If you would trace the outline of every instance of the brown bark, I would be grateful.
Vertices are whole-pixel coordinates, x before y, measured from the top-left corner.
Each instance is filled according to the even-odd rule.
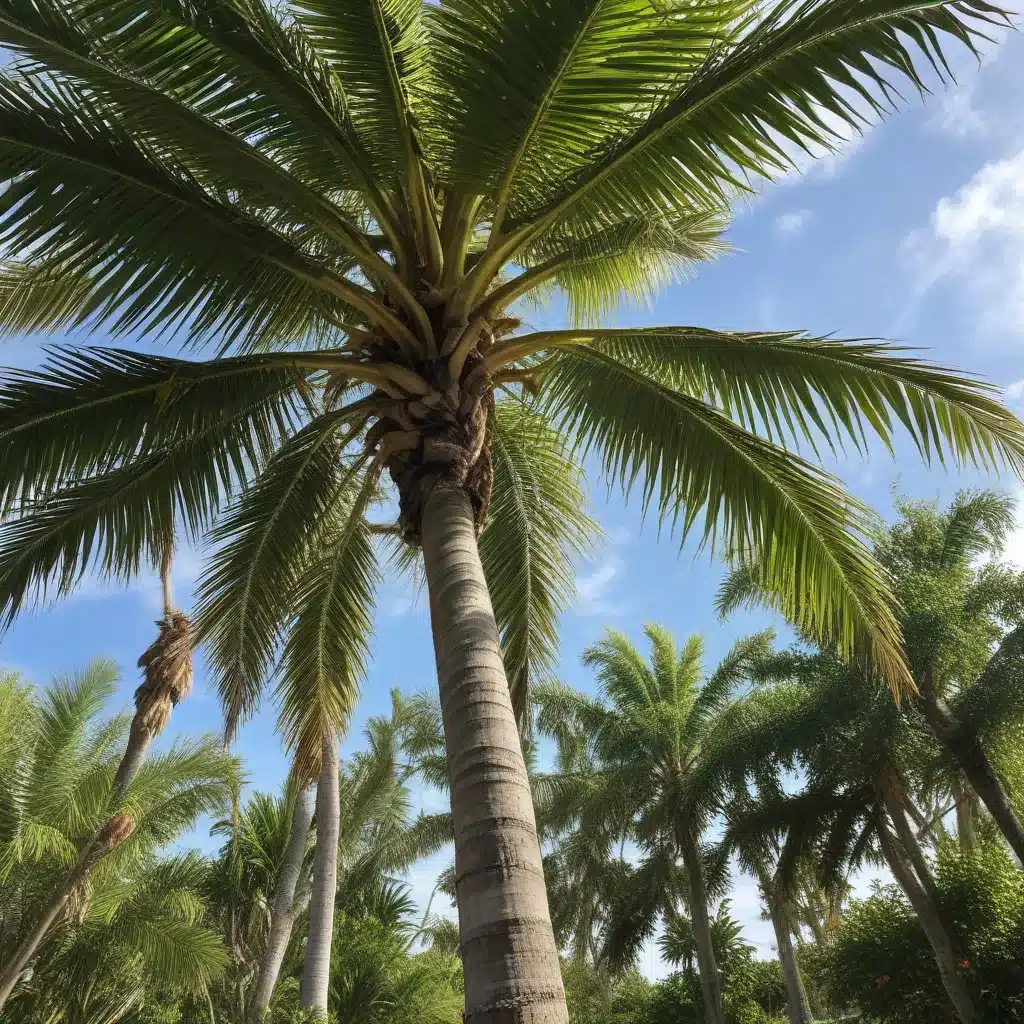
[[[682,845],[682,854],[688,882],[690,910],[697,950],[698,968],[705,1011],[705,1024],[724,1024],[721,989],[717,963],[714,955],[708,909],[708,900],[704,876],[703,863],[697,841],[688,833],[684,833]]]
[[[456,887],[465,982],[465,1021],[469,1024],[562,1024],[568,1020],[557,950],[551,924],[529,782],[503,664],[498,631],[478,552],[473,505],[463,489],[435,488],[424,505],[422,540],[445,734],[455,837]]]
[[[890,830],[884,821],[878,828],[883,854],[898,883],[914,910],[931,948],[937,964],[943,986],[962,1024],[981,1024],[981,1017],[974,1005],[964,977],[959,968],[959,959],[954,950],[952,940],[933,900],[919,880],[906,853]]]
[[[990,760],[979,737],[958,723],[936,690],[932,674],[929,670],[924,676],[920,688],[919,706],[935,735],[946,748],[965,775],[973,790],[989,812],[1020,862],[1024,866],[1024,825],[1011,804],[1009,797]],[[1002,647],[986,667],[986,672],[997,670]],[[1011,638],[1020,643],[1017,630],[1004,643],[1003,648]],[[984,674],[978,685],[984,681]]]

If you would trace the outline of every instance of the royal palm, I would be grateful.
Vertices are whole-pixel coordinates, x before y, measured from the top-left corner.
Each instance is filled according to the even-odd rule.
[[[563,1019],[564,1006],[508,676],[520,701],[535,653],[553,633],[550,596],[565,589],[535,544],[560,517],[531,519],[511,496],[493,521],[491,587],[506,619],[497,625],[478,550],[503,447],[495,391],[525,397],[643,501],[686,528],[700,521],[727,549],[765,554],[772,585],[792,613],[852,641],[859,633],[895,685],[906,680],[882,577],[858,538],[866,513],[827,476],[772,443],[810,438],[821,426],[859,443],[862,421],[887,441],[899,419],[929,454],[942,448],[958,460],[1023,459],[1021,427],[976,384],[872,343],[825,341],[794,333],[739,335],[685,328],[599,330],[593,322],[625,295],[640,297],[717,250],[722,213],[737,193],[784,169],[795,146],[819,150],[884,102],[918,57],[940,68],[942,40],[968,44],[1001,17],[985,0],[783,0],[767,7],[749,0],[293,0],[1,0],[0,43],[16,57],[0,82],[0,218],[8,251],[29,262],[7,267],[2,321],[9,332],[100,325],[115,337],[159,332],[219,351],[204,361],[104,350],[57,353],[46,372],[10,376],[0,401],[1,499],[18,515],[3,536],[0,608],[13,615],[42,579],[68,591],[92,555],[108,571],[129,576],[179,528],[201,533],[243,480],[249,486],[219,519],[202,620],[233,727],[255,706],[284,629],[285,739],[318,763],[324,721],[302,713],[304,695],[342,712],[351,704],[376,570],[363,512],[390,479],[400,507],[396,531],[423,552],[449,751],[468,1020]],[[565,330],[525,331],[514,304],[553,286],[565,292],[572,321]]]

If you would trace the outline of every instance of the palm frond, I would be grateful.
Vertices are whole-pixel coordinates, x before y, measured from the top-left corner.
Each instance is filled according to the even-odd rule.
[[[318,417],[282,444],[252,486],[222,515],[210,538],[217,546],[198,588],[197,635],[207,642],[225,712],[227,737],[254,711],[281,638],[294,615],[294,604],[307,558],[316,552],[320,526],[354,473],[340,461],[345,442],[345,412]]]
[[[571,459],[563,441],[546,420],[527,405],[514,400],[498,402],[489,429],[494,478],[488,524],[480,540],[480,557],[491,594],[517,717],[524,723],[530,683],[554,666],[557,653],[559,616],[574,600],[574,560],[588,553],[599,527],[587,514],[580,470]]]
[[[642,474],[642,496],[645,506],[655,498],[661,518],[680,523],[685,538],[703,511],[702,544],[759,560],[770,589],[795,623],[834,637],[846,652],[863,642],[881,673],[897,691],[909,684],[886,578],[863,541],[873,522],[872,512],[841,489],[840,483],[796,456],[751,434],[708,405],[594,348],[562,354],[545,384],[545,400],[562,413],[564,426],[575,432],[583,449],[598,448],[606,471],[630,491]]]
[[[295,772],[301,778],[314,779],[323,736],[345,729],[355,704],[367,655],[378,570],[371,536],[365,518],[366,505],[373,499],[376,485],[372,472],[354,481],[326,518],[310,560],[304,563],[294,599],[294,618],[283,649],[277,693],[281,704],[279,724],[287,748],[295,751]]]
[[[89,475],[115,470],[129,461],[198,437],[215,435],[225,421],[235,422],[233,448],[243,453],[247,461],[258,463],[295,421],[298,384],[302,376],[291,356],[261,355],[201,362],[113,349],[52,349],[43,368],[8,371],[0,388],[0,464],[7,469],[0,476],[0,507],[8,508],[12,502],[32,500]]]
[[[760,21],[732,42],[717,49],[642,121],[566,182],[557,195],[541,207],[524,211],[512,226],[528,233],[533,225],[562,220],[586,223],[664,209],[716,208],[738,190],[750,189],[749,179],[782,172],[793,165],[792,150],[834,149],[843,139],[843,131],[858,132],[871,116],[879,117],[894,105],[900,80],[922,91],[926,88],[923,71],[913,58],[917,55],[940,76],[950,74],[942,48],[943,36],[975,52],[987,29],[1006,20],[1005,12],[984,0],[944,3],[920,0],[785,0],[762,10]]]

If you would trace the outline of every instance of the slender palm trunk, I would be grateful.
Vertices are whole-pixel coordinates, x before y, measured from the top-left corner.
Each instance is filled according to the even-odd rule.
[[[682,853],[688,881],[690,910],[697,950],[698,969],[705,1011],[705,1024],[724,1024],[721,989],[717,965],[713,949],[708,907],[708,902],[702,857],[696,840],[687,833],[682,844]]]
[[[788,1013],[790,1024],[808,1024],[814,1019],[809,1000],[793,947],[791,931],[783,907],[777,898],[769,898],[769,910],[775,934],[779,960],[782,967],[786,986]]]
[[[1018,816],[1000,779],[979,737],[972,731],[961,726],[937,692],[931,671],[925,673],[920,689],[919,705],[934,734],[946,748],[997,825],[1020,863],[1024,866],[1024,824]],[[977,685],[984,685],[986,674],[1002,671],[1005,661],[1024,658],[1024,626],[1020,626],[1008,635],[990,661]]]
[[[269,1007],[279,973],[291,936],[297,909],[295,897],[296,888],[304,859],[313,809],[311,789],[303,788],[297,794],[294,803],[289,837],[275,887],[270,920],[264,952],[249,1008],[249,1017],[252,1024],[258,1024]]]
[[[884,821],[879,829],[882,850],[889,867],[914,910],[933,952],[944,988],[962,1024],[980,1024],[982,1018],[975,1007],[963,975],[960,971],[952,940],[932,898],[919,880],[909,858]]]
[[[962,852],[970,853],[978,849],[978,843],[974,819],[974,800],[973,796],[958,778],[953,782],[953,793],[956,803],[957,837]]]
[[[479,556],[471,503],[463,491],[437,490],[427,501],[422,520],[423,554],[428,587],[451,789],[461,953],[465,971],[465,1024],[564,1024],[568,1020],[557,950],[552,931],[529,782],[503,664],[497,627]]]
[[[794,949],[792,939],[793,925],[786,905],[767,867],[759,865],[757,874],[763,896],[767,905],[775,934],[779,960],[783,971],[787,992],[787,1002],[790,1024],[806,1024],[814,1019]]]
[[[54,893],[43,909],[38,920],[0,972],[0,1012],[19,979],[77,886],[85,880],[94,867],[124,839],[135,826],[126,815],[116,815],[107,820],[100,831],[85,843],[70,874]],[[166,718],[156,723],[137,707],[131,723],[127,745],[116,772],[107,805],[114,810],[121,805],[131,783],[141,767],[152,739],[166,723]],[[163,557],[160,571],[164,602],[164,620],[169,621],[174,611],[170,577],[171,555],[169,549]]]
[[[905,793],[902,782],[896,773],[890,769],[882,778],[880,784],[883,800],[896,832],[896,836],[914,868],[920,882],[931,898],[935,898],[935,888],[932,873],[923,850],[908,821],[905,812]]]
[[[325,1017],[328,1009],[331,951],[337,879],[340,820],[340,781],[336,739],[332,736],[324,740],[322,767],[317,789],[316,808],[316,847],[307,939],[300,993],[300,1006]]]

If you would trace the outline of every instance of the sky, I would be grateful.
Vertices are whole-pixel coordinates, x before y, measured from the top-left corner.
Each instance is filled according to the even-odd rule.
[[[738,210],[728,236],[736,250],[687,281],[666,289],[649,308],[622,310],[616,323],[696,325],[735,330],[792,329],[850,337],[879,337],[927,350],[930,358],[980,375],[1005,389],[1006,402],[1024,415],[1024,36],[1015,34],[977,60],[954,54],[958,84],[924,99],[912,95],[899,113],[823,160],[799,159],[799,169]],[[581,652],[611,626],[641,641],[644,622],[664,623],[681,640],[695,631],[704,634],[709,671],[736,639],[773,621],[764,613],[746,613],[721,623],[712,606],[723,567],[648,521],[587,464],[587,486],[592,513],[604,527],[606,538],[591,560],[578,566],[576,604],[562,617],[559,678],[589,692],[595,682],[580,663]],[[160,596],[153,577],[119,590],[89,577],[80,591],[62,604],[22,616],[0,641],[0,663],[41,684],[98,656],[114,657],[124,669],[115,704],[126,706],[138,681],[137,657],[154,636]],[[372,660],[343,752],[358,750],[367,716],[388,713],[390,689],[414,692],[436,686],[425,600],[406,579],[388,580],[380,595]],[[894,458],[874,451],[868,459],[843,456],[827,463],[860,498],[889,515],[895,486],[905,495],[947,501],[959,487],[979,485],[1016,489],[1015,480],[925,467],[905,443]],[[288,763],[274,732],[274,710],[269,701],[236,741],[252,786],[270,791],[281,785]],[[219,708],[200,654],[194,693],[178,707],[164,741],[221,728]],[[732,910],[763,957],[772,955],[771,925],[761,920],[756,885],[740,876],[730,897]],[[418,865],[408,876],[415,895],[424,906],[440,871],[451,858],[446,852]],[[202,563],[199,552],[184,551],[174,568],[178,601],[186,606]],[[29,365],[39,360],[41,339],[19,339],[0,346],[0,364]],[[653,946],[644,952],[641,968],[652,977],[668,972]],[[418,804],[430,812],[443,808],[445,800],[434,792],[416,791]],[[217,845],[202,827],[187,842],[212,851]],[[1024,563],[1024,528],[1011,541],[1009,555]],[[542,325],[558,323],[558,307],[529,317]],[[541,769],[551,768],[551,750],[541,750]],[[863,875],[856,888],[865,892],[872,878]]]

